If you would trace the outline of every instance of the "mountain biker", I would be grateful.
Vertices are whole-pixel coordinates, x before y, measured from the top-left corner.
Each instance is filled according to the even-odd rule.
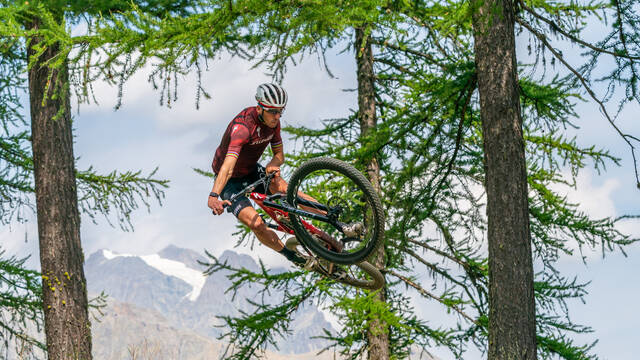
[[[224,204],[228,205],[227,211],[232,213],[255,234],[261,243],[285,256],[289,260],[298,265],[303,266],[307,260],[297,253],[285,247],[274,231],[270,230],[246,197],[239,197],[232,204],[228,199],[233,195],[259,179],[265,173],[276,173],[267,190],[261,185],[254,191],[268,193],[287,192],[287,183],[280,175],[280,167],[284,162],[283,144],[280,132],[280,120],[288,99],[286,91],[279,84],[265,83],[257,86],[256,95],[257,105],[245,108],[230,122],[215,153],[212,165],[213,170],[216,175],[213,187],[208,199],[208,205],[216,216],[224,211]],[[274,154],[271,160],[264,168],[258,162],[269,143]]]

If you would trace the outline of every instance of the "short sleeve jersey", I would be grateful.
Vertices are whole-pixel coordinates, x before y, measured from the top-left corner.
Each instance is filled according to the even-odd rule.
[[[236,178],[243,177],[249,174],[255,167],[266,148],[270,143],[274,153],[280,150],[282,146],[282,140],[280,132],[280,122],[275,129],[268,127],[259,120],[257,111],[255,107],[249,107],[240,112],[229,124],[215,153],[212,165],[213,171],[217,175],[227,155],[237,157],[237,161],[233,171],[232,178]]]

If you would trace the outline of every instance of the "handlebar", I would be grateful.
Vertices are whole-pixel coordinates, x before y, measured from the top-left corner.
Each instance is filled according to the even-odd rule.
[[[263,183],[266,191],[268,191],[271,180],[274,178],[276,171],[273,171],[255,182],[249,185],[240,191],[234,194],[227,200],[232,203],[239,197],[251,192],[261,183]],[[222,205],[224,210],[226,208],[230,205],[226,203]]]

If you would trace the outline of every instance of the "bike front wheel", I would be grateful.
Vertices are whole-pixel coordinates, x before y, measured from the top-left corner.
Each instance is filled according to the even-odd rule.
[[[309,160],[301,165],[293,174],[290,180],[287,192],[287,203],[299,210],[298,214],[289,212],[293,230],[303,246],[319,256],[333,263],[345,265],[360,263],[370,257],[383,242],[384,236],[384,216],[380,199],[369,181],[354,167],[340,160],[322,157]],[[321,215],[321,219],[308,214]],[[326,245],[333,245],[339,243],[339,247]]]

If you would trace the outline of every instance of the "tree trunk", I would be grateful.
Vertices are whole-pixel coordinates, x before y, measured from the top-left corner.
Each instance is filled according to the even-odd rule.
[[[361,131],[361,136],[365,136],[370,130],[376,127],[376,114],[372,49],[369,37],[364,32],[363,28],[356,28],[356,50],[358,93],[358,103],[359,107],[358,114]],[[386,360],[390,359],[389,346],[389,327],[382,319],[373,319],[370,323],[367,333],[368,349],[368,360]],[[374,156],[367,165],[367,175],[377,193],[381,195],[380,174],[380,168],[377,160]],[[379,268],[385,268],[385,249],[381,245],[373,259],[373,264]],[[376,294],[375,301],[386,302],[386,295],[384,287]]]
[[[90,323],[88,317],[86,282],[83,267],[84,261],[80,238],[80,219],[78,207],[75,177],[68,69],[66,64],[51,72],[44,63],[58,55],[59,46],[55,44],[49,46],[28,71],[29,84],[34,170],[41,267],[43,283],[43,300],[47,349],[49,360],[91,359],[91,346]],[[34,36],[28,43],[27,53],[30,57],[36,53],[36,46],[44,40]],[[41,27],[40,19],[33,19],[27,26],[32,30]]]
[[[489,255],[489,359],[536,359],[536,339],[532,257],[529,222],[525,155],[516,65],[513,4],[511,0],[474,0],[473,24],[475,41],[475,55],[480,99],[486,178]]]

